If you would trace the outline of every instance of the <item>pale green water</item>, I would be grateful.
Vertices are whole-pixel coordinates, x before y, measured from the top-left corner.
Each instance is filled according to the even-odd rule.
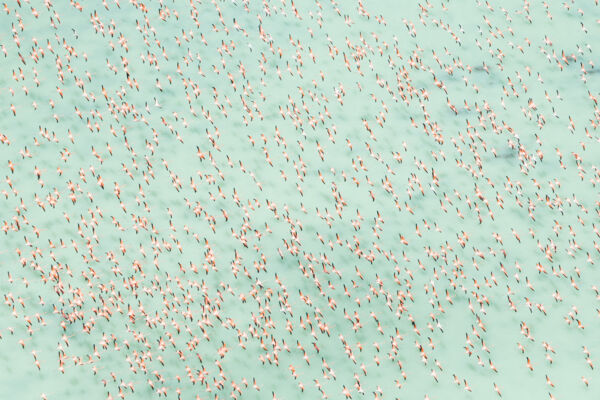
[[[596,362],[600,347],[598,297],[592,285],[599,285],[599,244],[598,135],[600,112],[588,94],[600,98],[597,49],[600,9],[591,1],[549,5],[548,14],[543,2],[363,3],[370,17],[360,15],[357,2],[249,2],[179,2],[147,3],[147,13],[124,1],[117,7],[113,1],[82,4],[83,12],[68,4],[11,3],[0,18],[0,43],[6,50],[0,78],[0,131],[11,142],[0,145],[3,174],[11,181],[0,183],[3,222],[8,229],[0,244],[2,307],[0,398],[15,399],[118,398],[120,386],[126,399],[159,398],[156,390],[165,386],[169,398],[229,399],[235,384],[240,386],[242,399],[315,398],[343,399],[344,385],[354,397],[391,399],[496,399],[495,383],[505,399],[595,399],[600,392],[597,373],[586,361]],[[206,370],[209,389],[188,379],[186,369]],[[374,262],[355,256],[355,237],[366,256],[373,250]],[[363,326],[355,332],[344,311],[353,319],[356,310]],[[546,196],[563,201],[562,210],[546,206]],[[218,302],[221,321],[233,320],[236,326],[222,325],[212,313]],[[113,314],[108,320],[98,313],[103,301]],[[348,359],[340,334],[351,348],[357,364]],[[237,279],[231,272],[236,253],[241,257]],[[204,325],[208,342],[199,326],[204,311],[212,326]],[[279,367],[258,357],[272,357],[277,346]],[[92,14],[104,25],[105,34],[95,31]],[[346,203],[339,218],[335,207],[340,195]],[[206,242],[215,258],[215,267],[208,266]],[[61,195],[53,208],[47,198],[56,190]],[[330,337],[318,328],[318,318],[328,325]],[[129,290],[131,277],[138,283],[137,297]],[[423,345],[428,361],[423,362],[415,341]],[[223,341],[230,351],[223,358],[217,353]],[[247,248],[235,237],[246,229]],[[458,241],[463,231],[470,236],[463,249]],[[364,395],[356,391],[354,373],[358,374]],[[69,181],[75,186],[76,202],[70,200]],[[240,333],[246,334],[245,350],[237,344]],[[226,378],[219,390],[219,371],[218,360]],[[521,333],[522,322],[530,329],[531,340]],[[413,23],[417,34],[411,35],[403,20]],[[470,357],[465,351],[467,333],[472,344]],[[527,211],[530,200],[535,207],[533,222]],[[298,255],[286,250],[297,239]],[[494,214],[492,221],[476,186]],[[311,366],[306,363],[297,342],[306,350]],[[128,52],[118,43],[121,34],[127,41]],[[313,306],[304,303],[298,292],[309,296]],[[503,210],[496,201],[497,192],[505,199]],[[199,339],[194,350],[187,345],[195,335]],[[335,374],[335,380],[323,366],[322,357]],[[260,39],[258,15],[267,38]],[[94,325],[88,335],[82,328],[92,320]],[[396,194],[381,184],[387,177]],[[356,231],[357,209],[364,218]],[[268,267],[257,272],[262,255]],[[113,193],[115,181],[120,186],[120,199]],[[59,371],[59,357],[64,357],[64,374]],[[206,309],[202,284],[211,303]],[[335,95],[345,90],[342,106]],[[460,39],[460,46],[440,21]],[[281,306],[286,296],[292,312]],[[544,252],[555,245],[551,260]],[[436,86],[433,73],[447,92]],[[252,389],[253,377],[262,390]],[[548,273],[538,274],[538,262]],[[563,170],[555,149],[562,153]],[[36,165],[44,185],[35,176]]]

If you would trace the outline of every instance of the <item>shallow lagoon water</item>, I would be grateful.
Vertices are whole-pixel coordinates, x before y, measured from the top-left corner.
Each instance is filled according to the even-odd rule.
[[[3,293],[0,398],[34,399],[109,398],[160,398],[157,389],[166,388],[169,398],[229,398],[235,384],[243,389],[237,398],[343,398],[343,386],[356,398],[444,399],[495,398],[494,383],[506,399],[596,398],[599,373],[588,365],[600,351],[597,286],[598,171],[598,111],[591,96],[600,97],[595,48],[600,12],[592,1],[557,4],[505,2],[362,3],[370,16],[360,15],[359,3],[267,2],[114,3],[81,5],[20,3],[2,13],[0,42],[7,51],[2,65],[0,131],[8,140],[0,146],[3,174],[10,179],[0,184],[5,235],[0,243]],[[208,385],[188,380],[186,367],[207,372]],[[238,277],[231,272],[236,253],[240,258]],[[328,325],[330,337],[318,328],[319,319]],[[217,353],[223,342],[230,350],[223,358]],[[69,182],[74,185],[76,203],[70,200]],[[355,310],[363,327],[354,331]],[[347,343],[357,363],[350,360],[343,343]],[[219,389],[219,367],[226,378]],[[48,197],[60,193],[53,208]],[[364,394],[355,388],[356,373]],[[33,172],[39,167],[43,185]],[[295,255],[285,243],[299,247]],[[425,362],[416,343],[424,346]],[[252,389],[253,377],[262,390]],[[381,185],[388,178],[393,190]],[[87,334],[84,323],[95,324]],[[127,39],[127,52],[118,40]]]

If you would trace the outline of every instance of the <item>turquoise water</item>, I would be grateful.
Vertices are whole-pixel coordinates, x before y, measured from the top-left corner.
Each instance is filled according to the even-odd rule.
[[[598,123],[600,91],[596,42],[600,12],[594,1],[547,4],[543,2],[251,2],[247,1],[107,2],[11,2],[1,13],[0,137],[2,224],[0,289],[5,301],[0,314],[0,399],[161,398],[203,399],[332,398],[351,398],[446,399],[495,398],[520,399],[593,399],[599,393],[596,361],[600,346],[598,302],[600,235]]]

